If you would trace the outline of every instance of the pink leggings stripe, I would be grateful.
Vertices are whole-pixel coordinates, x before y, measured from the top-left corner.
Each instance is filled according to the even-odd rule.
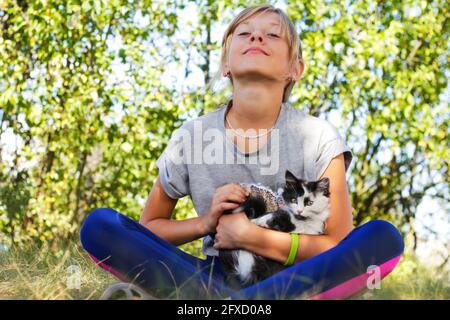
[[[126,282],[130,280],[129,279],[119,272],[103,262],[99,260],[95,257],[93,255],[89,254],[89,255],[94,262],[99,266],[105,270],[112,274],[122,281]]]
[[[341,284],[333,288],[309,298],[309,299],[314,300],[325,300],[344,299],[350,297],[364,289],[367,285],[367,280],[372,275],[368,273],[364,273]],[[401,257],[402,256],[398,256],[384,263],[379,266],[380,270],[380,280],[382,279],[392,271],[398,263]]]

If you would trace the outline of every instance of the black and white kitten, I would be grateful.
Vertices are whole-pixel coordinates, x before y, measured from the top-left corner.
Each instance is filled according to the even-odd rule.
[[[275,193],[269,188],[259,185],[240,184],[249,190],[250,194],[244,202],[237,208],[223,213],[245,212],[250,221],[262,227],[285,232],[305,234],[320,234],[324,233],[326,221],[329,215],[329,178],[324,178],[317,181],[307,181],[298,179],[288,169],[285,174],[286,184]],[[245,250],[235,249],[221,249],[219,253],[219,259],[223,266],[231,286],[238,288],[256,283],[280,271],[285,268],[284,264],[252,253]]]

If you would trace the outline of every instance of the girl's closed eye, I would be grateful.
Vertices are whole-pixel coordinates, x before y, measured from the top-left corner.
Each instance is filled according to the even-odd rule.
[[[274,37],[279,38],[279,36],[277,34],[271,33],[267,35]],[[248,32],[243,32],[238,34],[239,36],[244,35],[246,35],[250,33]]]

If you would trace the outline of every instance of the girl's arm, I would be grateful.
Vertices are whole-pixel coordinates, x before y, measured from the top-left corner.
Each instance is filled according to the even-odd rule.
[[[325,235],[307,235],[301,234],[299,237],[299,245],[295,261],[296,263],[308,258],[315,256],[333,247],[346,236],[353,228],[352,220],[353,220],[352,212],[345,175],[344,158],[343,153],[332,160],[321,178],[327,176],[330,180],[330,215],[327,221]],[[286,261],[289,254],[291,243],[291,238],[288,233],[272,230],[257,226],[249,221],[243,212],[239,214],[221,217],[219,225],[217,229],[218,233],[222,233],[219,237],[221,241],[214,246],[216,249],[223,248],[241,248],[283,263]]]
[[[149,196],[145,207],[139,222],[159,237],[177,246],[187,243],[215,232],[219,217],[222,215],[223,211],[237,208],[245,199],[245,195],[246,191],[237,183],[230,183],[217,188],[214,194],[209,212],[198,217],[181,220],[171,220],[172,212],[176,205],[177,199],[170,198],[163,189],[158,176]]]
[[[170,198],[165,192],[162,187],[158,176],[149,196],[139,222],[161,238],[177,246],[187,243],[202,237],[205,235],[203,224],[203,217],[198,217],[181,220],[171,220],[171,216],[178,200]]]

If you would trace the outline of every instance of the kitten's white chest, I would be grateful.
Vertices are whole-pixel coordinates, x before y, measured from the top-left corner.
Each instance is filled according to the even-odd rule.
[[[236,253],[236,259],[237,263],[236,268],[236,272],[239,276],[242,282],[247,282],[249,279],[252,273],[253,265],[254,267],[255,260],[253,255],[247,251],[243,250],[238,250]]]

